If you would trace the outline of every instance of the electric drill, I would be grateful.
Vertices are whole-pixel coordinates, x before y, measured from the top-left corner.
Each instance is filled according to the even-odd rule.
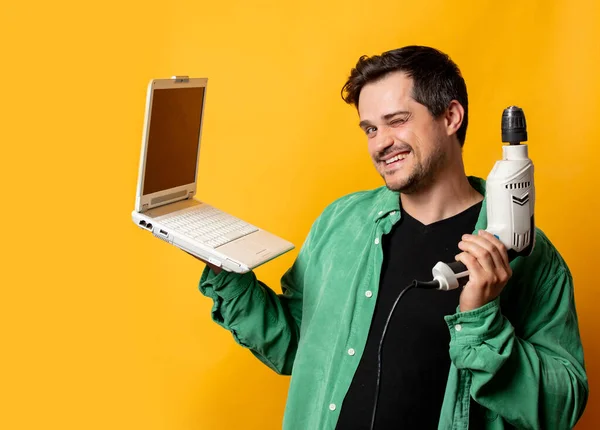
[[[528,145],[521,143],[527,141],[527,132],[524,111],[520,108],[513,105],[503,110],[501,125],[503,145],[503,159],[497,162],[487,178],[486,187],[486,205],[488,225],[486,230],[498,238],[506,247],[510,261],[519,256],[531,255],[535,242],[534,205],[535,201],[533,164],[528,155]],[[443,290],[451,290],[468,283],[469,272],[462,262],[445,263],[439,261],[432,270],[434,280],[426,283],[432,288]]]

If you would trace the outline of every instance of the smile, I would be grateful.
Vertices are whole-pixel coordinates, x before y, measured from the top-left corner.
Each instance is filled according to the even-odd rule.
[[[405,152],[383,161],[386,163],[384,164],[389,165],[395,162],[404,160],[407,156],[408,156],[409,152]]]

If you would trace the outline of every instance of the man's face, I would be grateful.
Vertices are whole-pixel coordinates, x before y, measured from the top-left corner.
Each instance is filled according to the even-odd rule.
[[[414,193],[427,186],[435,179],[435,175],[444,164],[446,159],[444,144],[448,139],[444,126],[444,118],[435,119],[424,105],[417,102],[411,97],[413,81],[402,72],[394,72],[375,82],[365,85],[360,94],[358,108],[361,129],[367,134],[369,152],[376,168],[389,189],[406,193]]]

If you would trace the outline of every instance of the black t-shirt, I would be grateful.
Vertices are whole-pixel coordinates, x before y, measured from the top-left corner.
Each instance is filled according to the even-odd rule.
[[[382,369],[375,429],[437,429],[450,365],[449,349],[450,333],[443,316],[456,313],[461,289],[450,291],[412,289],[406,292],[397,306],[389,325],[382,351]],[[432,279],[432,268],[438,261],[453,262],[455,255],[460,252],[458,245],[463,234],[473,232],[481,207],[480,202],[461,213],[426,226],[403,211],[400,220],[383,240],[384,259],[381,274],[379,294],[364,353],[342,406],[337,430],[369,430],[374,404],[377,370],[377,353],[384,326],[396,298],[414,279],[428,281]]]

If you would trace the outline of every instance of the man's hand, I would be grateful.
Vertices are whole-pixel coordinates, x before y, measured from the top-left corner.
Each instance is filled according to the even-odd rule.
[[[222,268],[216,266],[186,251],[184,252],[188,253],[191,256],[208,266],[215,274],[219,274],[222,270]]]
[[[492,301],[499,296],[504,287],[512,275],[512,271],[510,267],[506,248],[496,237],[486,231],[480,230],[478,235],[463,235],[462,240],[458,246],[463,252],[456,256],[456,260],[462,262],[467,268],[469,272],[469,280],[461,293],[459,306],[461,312],[472,310],[480,307]]]

